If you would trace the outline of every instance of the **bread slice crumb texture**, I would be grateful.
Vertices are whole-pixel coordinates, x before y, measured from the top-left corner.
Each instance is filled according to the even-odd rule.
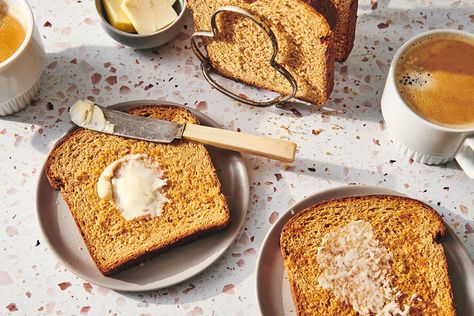
[[[191,0],[187,2],[193,13],[196,30],[210,30],[210,20],[213,12],[218,8],[225,5],[233,5],[241,7],[260,18],[270,26],[277,39],[279,47],[277,61],[290,71],[297,81],[298,87],[297,98],[319,105],[324,104],[332,91],[334,58],[331,31],[326,19],[308,4],[298,0]],[[270,61],[273,51],[270,39],[266,33],[250,20],[234,13],[225,12],[219,15],[217,20],[219,32],[213,39],[203,38],[205,46],[212,64],[221,75],[255,86],[285,94],[290,94],[291,86],[283,76],[270,66]]]
[[[455,313],[446,260],[443,248],[437,239],[445,234],[445,227],[439,215],[429,206],[421,202],[408,198],[392,196],[364,196],[327,201],[308,208],[296,215],[284,226],[280,238],[280,245],[298,315],[358,315],[349,303],[337,299],[332,290],[323,288],[318,281],[323,271],[317,259],[318,250],[324,237],[330,232],[339,230],[354,221],[363,221],[369,223],[373,229],[374,237],[380,245],[389,251],[392,257],[391,270],[393,277],[391,285],[403,294],[397,301],[400,307],[409,305],[409,315],[454,315]],[[417,299],[413,299],[412,294],[417,294]]]
[[[100,133],[84,129],[78,129],[67,136],[53,149],[48,158],[46,171],[49,182],[54,189],[59,189],[73,216],[90,253],[101,272],[107,275],[118,271],[130,265],[140,262],[149,257],[200,235],[225,228],[230,222],[230,214],[226,200],[222,193],[219,181],[206,148],[201,144],[189,141],[177,140],[170,144],[164,144],[141,141]],[[164,170],[168,185],[166,192],[169,202],[164,205],[162,215],[154,217],[140,217],[127,221],[112,204],[98,197],[97,182],[102,171],[112,162],[129,154],[146,154],[156,160]],[[186,109],[173,106],[144,106],[130,110],[130,114],[146,116],[182,123],[198,123],[197,119]]]

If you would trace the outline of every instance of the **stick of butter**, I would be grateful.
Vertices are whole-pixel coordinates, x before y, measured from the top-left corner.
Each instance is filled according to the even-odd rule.
[[[167,26],[177,19],[178,15],[177,14],[170,4],[169,0],[123,0],[121,6],[122,9],[128,17],[139,34],[143,35],[153,33]]]
[[[123,0],[103,0],[103,4],[109,21],[112,26],[122,31],[132,33],[136,32],[134,27],[126,15],[123,11],[120,6]]]

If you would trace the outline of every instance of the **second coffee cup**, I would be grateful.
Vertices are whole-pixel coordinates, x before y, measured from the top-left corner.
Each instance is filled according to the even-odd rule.
[[[436,30],[423,33],[412,38],[402,45],[393,58],[381,101],[382,112],[388,131],[402,151],[408,156],[418,162],[429,164],[439,164],[447,162],[455,158],[469,177],[474,178],[474,63],[474,34],[456,30]]]

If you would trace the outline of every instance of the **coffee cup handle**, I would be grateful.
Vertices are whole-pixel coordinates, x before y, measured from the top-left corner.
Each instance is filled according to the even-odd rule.
[[[474,179],[474,136],[466,138],[455,157],[458,163],[469,178]]]

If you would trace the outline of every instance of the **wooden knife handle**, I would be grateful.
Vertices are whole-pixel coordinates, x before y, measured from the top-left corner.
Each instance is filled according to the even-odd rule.
[[[183,138],[191,140],[221,148],[253,154],[286,162],[292,162],[294,161],[297,144],[291,142],[267,137],[248,134],[221,129],[193,124],[186,124],[183,134]]]

